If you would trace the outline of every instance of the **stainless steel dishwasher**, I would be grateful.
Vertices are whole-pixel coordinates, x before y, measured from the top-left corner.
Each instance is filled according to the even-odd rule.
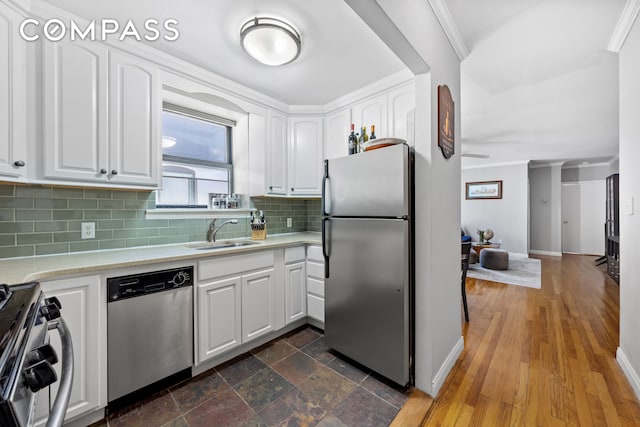
[[[193,327],[192,304],[193,267],[185,267],[107,279],[108,293],[107,315],[108,319],[108,400],[110,404],[115,400],[191,367],[193,362]]]

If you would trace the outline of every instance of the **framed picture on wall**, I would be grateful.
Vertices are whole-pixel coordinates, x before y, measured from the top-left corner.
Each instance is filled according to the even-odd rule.
[[[502,199],[502,180],[498,181],[466,182],[466,200],[479,199]]]

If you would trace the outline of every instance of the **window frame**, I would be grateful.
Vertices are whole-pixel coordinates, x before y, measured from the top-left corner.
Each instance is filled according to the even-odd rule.
[[[229,194],[232,194],[234,190],[233,157],[233,138],[236,121],[194,109],[175,104],[170,102],[163,101],[162,106],[162,113],[167,112],[191,118],[197,120],[204,121],[225,127],[226,131],[227,157],[228,163],[209,161],[173,155],[166,155],[162,151],[162,167],[161,178],[164,179],[164,162],[169,162],[187,166],[191,165],[196,166],[208,167],[226,170],[228,175],[228,182]],[[197,202],[197,192],[195,184],[196,178],[192,178],[189,183],[189,196],[190,202],[193,198],[197,203],[185,205],[157,205],[161,209],[193,209],[202,208]]]

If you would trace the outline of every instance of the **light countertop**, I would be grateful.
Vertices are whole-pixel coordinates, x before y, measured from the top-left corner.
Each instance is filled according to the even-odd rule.
[[[27,257],[0,259],[0,283],[14,284],[32,281],[51,279],[62,276],[86,273],[90,274],[96,271],[144,265],[167,261],[177,261],[251,252],[261,250],[288,247],[304,244],[321,244],[321,234],[316,232],[302,232],[268,236],[266,240],[258,241],[259,243],[252,245],[211,250],[199,250],[188,246],[198,242],[181,243],[177,244],[82,252],[65,254]]]

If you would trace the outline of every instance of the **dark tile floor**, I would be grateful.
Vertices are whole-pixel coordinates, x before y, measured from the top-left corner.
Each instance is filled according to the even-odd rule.
[[[309,326],[305,326],[178,385],[174,386],[130,407],[111,415],[93,426],[194,426],[318,426],[322,427],[355,426],[388,426],[408,397],[408,391],[392,386],[364,368],[352,365],[327,348],[321,331]]]

